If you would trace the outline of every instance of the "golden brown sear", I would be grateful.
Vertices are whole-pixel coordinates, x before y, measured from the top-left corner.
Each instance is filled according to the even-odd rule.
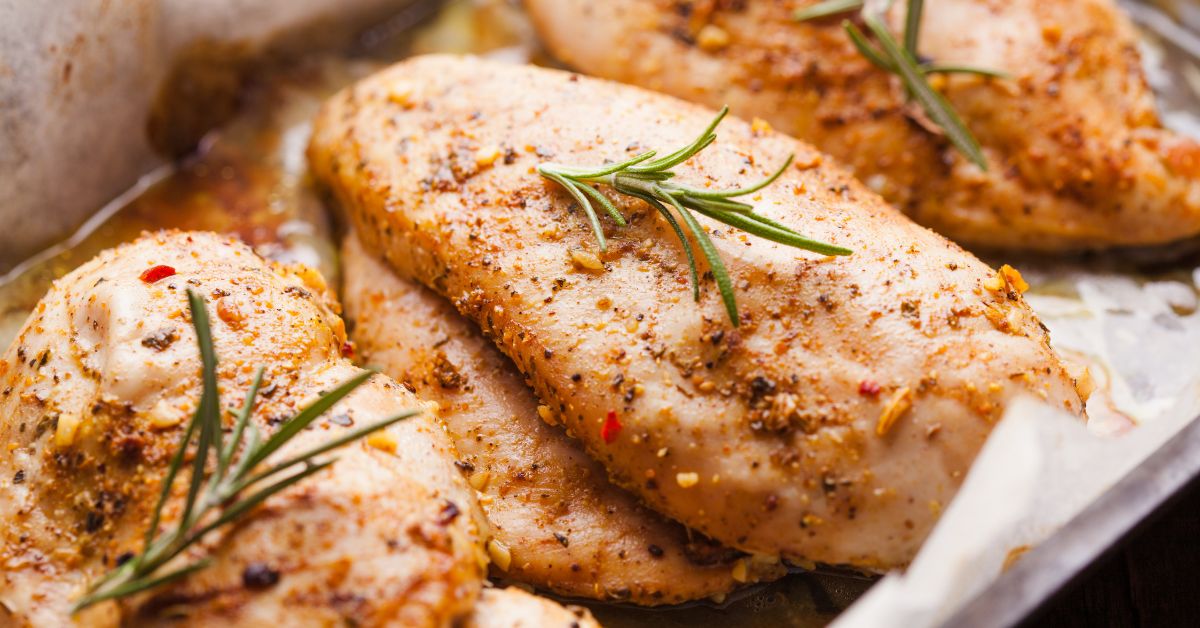
[[[918,52],[938,64],[975,66],[1008,73],[1009,79],[992,79],[969,74],[933,75],[930,81],[944,94],[980,142],[988,165],[986,172],[968,162],[906,97],[899,78],[870,64],[851,44],[841,25],[853,13],[797,24],[792,13],[820,0],[721,2],[702,0],[526,0],[543,41],[556,56],[580,71],[649,88],[714,107],[729,104],[736,115],[760,117],[780,131],[811,142],[849,167],[855,175],[918,222],[960,242],[978,246],[1054,250],[1157,244],[1200,234],[1200,144],[1163,129],[1143,73],[1135,30],[1113,0],[927,0],[923,16]],[[893,32],[902,32],[905,2],[895,2],[890,17]]]
[[[541,405],[511,361],[455,310],[453,304],[417,283],[399,277],[351,235],[341,248],[344,273],[343,299],[360,359],[411,387],[420,398],[435,401],[460,455],[459,463],[480,495],[491,529],[491,550],[504,558],[492,563],[495,575],[543,588],[565,596],[629,602],[644,605],[670,604],[723,595],[740,584],[779,577],[784,571],[777,561],[756,560],[721,547],[641,506],[632,495],[610,483],[602,466],[588,457],[578,442],[568,437],[561,427],[548,425],[538,415],[551,412]]]
[[[687,184],[723,189],[758,180],[794,153],[797,161],[776,183],[751,197],[757,211],[817,239],[854,249],[850,257],[829,258],[765,241],[700,218],[729,269],[741,310],[741,327],[731,326],[710,275],[705,272],[700,303],[693,302],[685,255],[666,220],[640,201],[612,196],[631,223],[624,229],[606,221],[610,249],[600,253],[586,219],[567,193],[535,172],[540,161],[587,165],[625,158],[650,148],[670,150],[691,141],[714,112],[666,96],[558,71],[498,64],[467,57],[433,56],[410,59],[359,83],[329,101],[317,121],[309,152],[315,175],[335,193],[367,249],[383,254],[391,267],[449,299],[514,361],[546,404],[551,420],[564,424],[608,470],[611,478],[657,510],[733,548],[796,559],[884,568],[908,562],[954,493],[995,421],[1013,397],[1027,394],[1076,413],[1083,403],[1021,293],[1023,283],[1012,269],[998,273],[940,236],[917,226],[803,143],[738,120],[728,120],[715,144],[677,170]]]
[[[140,549],[164,472],[200,397],[200,362],[184,290],[191,288],[209,300],[223,405],[240,407],[257,367],[265,367],[265,384],[253,422],[266,434],[316,396],[361,371],[341,356],[346,337],[333,300],[314,270],[268,264],[243,245],[212,233],[159,233],[105,252],[56,282],[0,362],[0,473],[6,487],[0,494],[0,601],[8,614],[0,623],[19,626],[65,625],[69,608],[88,584]],[[473,494],[453,464],[453,446],[436,416],[427,413],[392,426],[385,434],[337,449],[337,463],[271,498],[260,508],[186,554],[189,561],[209,555],[214,563],[181,581],[123,600],[90,607],[76,618],[83,625],[365,625],[442,626],[469,615],[481,590],[483,573]],[[387,377],[376,376],[285,446],[278,455],[296,454],[358,426],[422,406],[413,395]],[[178,523],[187,483],[181,482],[164,515],[163,530]]]

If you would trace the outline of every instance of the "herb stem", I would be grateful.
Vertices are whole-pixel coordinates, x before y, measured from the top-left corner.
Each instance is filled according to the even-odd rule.
[[[878,46],[853,22],[844,19],[842,26],[851,42],[859,53],[873,65],[900,78],[903,84],[907,98],[916,100],[930,120],[943,131],[948,141],[976,166],[986,171],[988,166],[979,143],[946,98],[931,87],[927,77],[931,74],[971,74],[991,78],[1008,78],[1007,73],[967,65],[926,63],[922,62],[918,53],[919,35],[925,0],[908,0],[901,44],[884,24],[880,9],[871,7],[861,0],[827,0],[795,12],[793,16],[796,21],[805,21],[860,10],[860,18],[871,33]]]
[[[420,413],[412,409],[346,433],[254,474],[253,470],[331,408],[374,375],[374,371],[364,371],[321,396],[285,422],[264,442],[250,421],[265,372],[259,367],[242,406],[235,415],[235,424],[228,443],[222,443],[221,409],[217,381],[217,362],[205,299],[189,289],[187,293],[202,362],[202,396],[164,475],[162,488],[144,539],[142,552],[98,579],[72,607],[72,614],[105,600],[121,598],[173,582],[207,566],[212,560],[206,557],[162,574],[160,570],[216,529],[238,520],[275,494],[333,465],[337,458],[317,462],[315,457]],[[163,510],[193,440],[195,444],[186,500],[180,519],[172,529],[159,533]],[[266,481],[282,472],[300,467],[298,471],[280,479]],[[215,460],[211,473],[204,474],[211,458]],[[256,488],[249,496],[241,497],[241,492]],[[241,455],[235,462],[240,447]]]
[[[783,224],[755,213],[752,206],[732,199],[759,191],[776,181],[794,161],[792,155],[765,179],[746,187],[723,190],[700,189],[671,182],[677,174],[670,169],[687,161],[716,141],[715,129],[728,113],[728,107],[722,109],[701,133],[690,143],[662,157],[656,158],[656,151],[645,152],[625,161],[594,168],[578,167],[552,163],[539,164],[538,173],[566,189],[586,213],[601,250],[607,250],[607,242],[593,203],[599,203],[619,226],[627,227],[627,221],[613,203],[592,186],[608,186],[618,193],[642,200],[658,211],[675,233],[687,257],[694,299],[700,300],[699,276],[692,239],[703,255],[716,282],[730,320],[735,327],[741,324],[732,279],[712,240],[691,212],[696,212],[729,226],[784,245],[828,255],[850,255],[850,249],[817,241],[802,235]]]

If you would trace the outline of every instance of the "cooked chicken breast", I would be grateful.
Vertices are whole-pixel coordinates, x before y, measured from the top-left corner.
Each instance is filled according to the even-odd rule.
[[[474,612],[465,623],[464,628],[599,628],[599,625],[586,609],[576,606],[564,607],[516,588],[494,589],[484,589]]]
[[[797,165],[752,199],[758,211],[815,238],[854,249],[854,255],[830,259],[727,230],[702,218],[734,281],[743,323],[732,328],[711,278],[703,282],[701,303],[693,303],[684,253],[665,220],[638,200],[613,197],[631,222],[627,229],[608,224],[609,252],[600,254],[586,220],[565,191],[535,174],[538,161],[594,165],[650,148],[669,150],[693,140],[713,112],[666,96],[552,70],[498,64],[467,57],[432,56],[409,59],[359,83],[328,102],[316,122],[308,155],[317,177],[332,189],[369,250],[382,251],[393,268],[450,299],[511,357],[541,398],[617,482],[658,510],[734,548],[789,558],[883,568],[910,561],[1009,400],[1016,395],[1035,395],[1060,408],[1079,413],[1082,401],[1021,294],[1016,272],[999,274],[943,238],[915,225],[801,142],[730,119],[716,143],[678,169],[680,180],[724,189],[758,180],[795,152]]]
[[[492,567],[498,576],[544,588],[565,596],[626,601],[644,605],[670,604],[726,594],[740,583],[776,578],[785,570],[775,561],[757,560],[726,550],[640,506],[630,494],[610,484],[603,467],[586,456],[579,444],[539,418],[539,403],[511,362],[480,334],[478,327],[458,314],[451,303],[412,281],[399,278],[387,266],[365,251],[356,237],[350,236],[343,247],[344,301],[360,359],[411,387],[423,399],[436,401],[473,485],[479,490],[491,529],[492,541],[509,552],[506,564]]]
[[[1161,243],[1200,234],[1200,143],[1162,129],[1142,71],[1134,29],[1112,0],[927,0],[918,51],[940,64],[968,64],[1009,73],[1010,81],[961,74],[933,79],[981,143],[989,167],[986,172],[971,164],[937,133],[927,130],[896,77],[871,65],[855,50],[840,25],[845,15],[798,24],[792,13],[819,0],[726,2],[658,0],[525,0],[544,42],[555,55],[580,71],[647,87],[715,107],[728,104],[737,115],[762,117],[778,130],[812,142],[850,167],[855,174],[914,219],[958,241],[980,246],[1058,250]],[[891,15],[894,32],[901,33],[906,2],[896,2]]]
[[[264,432],[317,395],[360,371],[341,356],[346,334],[319,275],[311,270],[270,265],[242,244],[209,233],[159,233],[104,253],[55,283],[0,364],[0,476],[5,486],[0,495],[0,601],[8,614],[0,623],[19,626],[66,626],[70,604],[124,555],[140,551],[164,471],[201,393],[197,342],[187,314],[186,287],[201,292],[209,300],[223,405],[240,407],[257,366],[266,367],[266,383],[254,420]],[[76,616],[81,625],[365,625],[441,626],[470,613],[481,588],[484,564],[472,515],[474,497],[454,465],[453,447],[436,417],[425,414],[388,428],[388,437],[353,443],[331,453],[338,463],[272,498],[233,529],[205,543],[214,564],[176,584],[120,602],[101,603]],[[278,453],[283,456],[309,448],[348,429],[420,406],[417,398],[390,379],[377,375]],[[168,506],[163,526],[175,525],[184,499],[183,482]],[[138,276],[159,264],[173,267],[175,274],[149,284]]]

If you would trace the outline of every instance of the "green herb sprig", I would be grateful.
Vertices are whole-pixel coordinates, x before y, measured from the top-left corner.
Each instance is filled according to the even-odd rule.
[[[242,407],[235,414],[234,427],[227,443],[223,443],[221,412],[216,373],[217,362],[212,339],[210,323],[204,299],[189,289],[188,300],[202,361],[202,394],[197,408],[170,463],[152,519],[146,531],[143,550],[96,581],[72,607],[72,614],[105,600],[121,598],[175,581],[208,566],[212,559],[204,558],[164,572],[163,567],[216,529],[236,521],[275,494],[334,464],[337,459],[314,460],[320,455],[420,413],[418,409],[407,411],[346,433],[327,442],[259,469],[265,461],[323,414],[374,375],[371,369],[355,376],[320,397],[284,423],[266,440],[250,421],[263,377],[263,368],[258,369]],[[186,500],[180,520],[168,530],[158,533],[164,508],[188,451],[195,442]]]
[[[928,83],[928,76],[932,74],[966,73],[996,78],[1008,78],[1007,73],[964,65],[945,65],[922,61],[917,51],[920,24],[923,11],[923,0],[908,0],[902,46],[884,23],[882,16],[870,11],[863,0],[828,0],[796,11],[793,16],[796,21],[814,20],[861,9],[861,18],[879,45],[875,46],[864,32],[849,20],[844,20],[842,25],[851,41],[861,55],[874,65],[899,77],[909,98],[917,101],[931,121],[943,130],[948,140],[973,163],[983,170],[987,170],[987,164],[977,140],[948,101]]]
[[[794,160],[792,155],[769,177],[751,186],[726,190],[700,189],[670,182],[676,175],[672,168],[687,161],[716,140],[715,129],[729,111],[726,106],[693,142],[665,156],[655,159],[656,151],[648,151],[623,162],[592,168],[543,163],[537,167],[540,175],[564,187],[586,212],[601,251],[607,250],[607,243],[594,204],[599,204],[619,226],[627,226],[627,220],[608,198],[595,189],[592,185],[607,185],[620,193],[643,200],[657,210],[672,228],[683,247],[689,266],[694,299],[700,301],[700,288],[695,254],[683,227],[694,237],[715,279],[731,322],[736,327],[740,322],[733,286],[727,270],[710,238],[694,216],[693,211],[745,232],[782,244],[827,255],[850,255],[850,249],[813,240],[778,222],[753,211],[753,206],[731,199],[759,191],[774,182]],[[678,218],[668,208],[674,208]]]

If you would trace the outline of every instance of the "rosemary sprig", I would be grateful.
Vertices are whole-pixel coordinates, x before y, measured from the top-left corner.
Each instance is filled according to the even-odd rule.
[[[828,17],[860,9],[865,5],[864,0],[828,0],[795,11],[792,18],[798,21],[806,21]]]
[[[927,77],[932,74],[966,73],[995,78],[1008,78],[1006,73],[984,68],[954,64],[946,65],[923,61],[917,51],[920,24],[923,11],[924,0],[908,0],[902,46],[884,24],[881,16],[871,11],[863,0],[827,0],[797,11],[792,16],[798,21],[818,19],[861,9],[861,18],[879,45],[873,45],[868,37],[852,22],[845,20],[842,25],[854,46],[872,64],[899,77],[909,98],[917,101],[931,121],[943,130],[948,140],[973,163],[983,170],[987,170],[987,164],[978,142],[948,101],[929,84]]]
[[[205,558],[171,569],[162,569],[184,551],[201,541],[207,534],[242,517],[271,496],[328,467],[338,459],[314,460],[317,456],[420,413],[413,409],[357,429],[259,470],[264,461],[374,374],[370,369],[356,375],[308,405],[265,440],[250,420],[265,371],[259,367],[242,407],[234,415],[234,424],[228,443],[223,443],[220,403],[216,375],[217,359],[213,345],[210,323],[204,299],[189,288],[187,294],[202,361],[202,391],[200,401],[164,477],[162,489],[145,537],[143,550],[96,581],[72,607],[72,614],[105,600],[120,598],[173,582],[207,566],[211,559]],[[193,449],[190,480],[181,518],[172,528],[159,533],[162,514],[189,448]]]
[[[656,209],[673,229],[683,248],[688,260],[694,299],[700,301],[700,289],[695,253],[683,227],[693,236],[714,277],[730,320],[735,327],[741,324],[732,283],[726,268],[709,236],[693,215],[693,211],[735,228],[781,244],[828,255],[850,255],[852,250],[807,238],[789,227],[753,211],[753,206],[731,199],[759,191],[774,182],[793,161],[790,155],[782,166],[764,180],[748,187],[725,190],[700,189],[670,182],[676,174],[670,169],[684,162],[716,141],[715,129],[729,111],[726,106],[693,142],[667,155],[656,159],[657,151],[648,151],[623,162],[592,168],[543,163],[538,166],[538,172],[544,177],[559,184],[571,194],[587,214],[601,251],[607,250],[607,243],[593,203],[599,204],[619,226],[627,226],[626,219],[609,199],[595,189],[592,185],[608,185],[618,192],[644,201]],[[674,208],[677,218],[668,207]]]

